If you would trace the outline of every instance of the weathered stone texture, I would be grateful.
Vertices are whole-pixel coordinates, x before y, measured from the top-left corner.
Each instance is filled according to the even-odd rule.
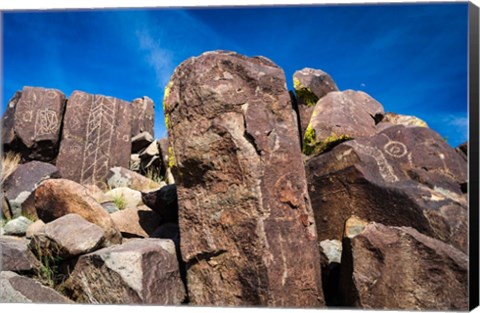
[[[35,206],[38,217],[42,220],[47,223],[70,213],[76,213],[88,221],[101,227],[105,233],[106,240],[112,243],[121,243],[121,236],[119,231],[115,226],[109,215],[102,206],[91,197],[87,189],[75,182],[63,179],[51,179],[46,181],[35,190]]]
[[[302,138],[308,125],[314,108],[318,100],[331,91],[338,91],[338,88],[332,78],[326,73],[321,70],[306,68],[295,72],[293,76],[294,86],[298,108],[301,131]]]
[[[372,136],[377,133],[376,123],[383,117],[384,111],[382,105],[366,93],[359,91],[347,90],[340,92],[330,92],[319,100],[312,113],[310,121],[304,135],[303,152],[308,155],[315,155],[323,152],[329,149],[336,143],[350,139]]]
[[[438,240],[428,237],[409,227],[388,227],[374,222],[367,225],[362,225],[357,233],[346,236],[343,242],[343,252],[341,268],[340,289],[343,301],[343,305],[366,309],[413,310],[438,310],[442,311],[455,310],[468,310],[468,256],[457,249]]]
[[[1,256],[0,261],[0,271],[11,271],[18,272],[33,271],[39,267],[39,262],[28,248],[29,240],[22,238],[13,237],[9,236],[0,236],[0,250]]]
[[[467,199],[461,187],[467,180],[467,167],[463,159],[436,133],[429,128],[398,125],[388,128],[373,137],[349,141],[339,145],[329,152],[311,159],[306,165],[309,191],[318,227],[319,240],[332,239],[341,240],[343,224],[348,217],[353,214],[367,220],[395,226],[410,226],[427,235],[449,243],[463,251],[467,251]]]
[[[143,96],[145,97],[134,99],[131,104],[132,106],[132,116],[131,137],[134,137],[143,132],[146,132],[153,136],[154,134],[154,102],[149,97]]]
[[[249,58],[232,52],[214,51],[186,60],[175,71],[165,91],[165,108],[170,147],[169,159],[173,165],[178,194],[182,257],[187,263],[187,278],[190,303],[205,305],[250,305],[296,307],[318,307],[323,305],[320,272],[320,262],[315,225],[306,186],[296,122],[283,71],[271,61],[262,57]]]
[[[101,187],[105,187],[105,178],[110,168],[115,166],[128,167],[130,158],[131,146],[131,105],[127,102],[116,98],[99,95],[94,95],[79,91],[74,91],[70,97],[66,108],[62,138],[60,149],[56,164],[63,178],[69,179],[84,184],[95,184]]]
[[[7,303],[60,303],[71,304],[73,302],[53,289],[42,285],[41,283],[31,278],[21,276],[9,271],[2,271],[0,274],[0,302]]]
[[[146,304],[169,305],[179,305],[185,299],[185,290],[179,274],[178,263],[173,242],[167,239],[155,239],[134,239],[123,244],[102,249],[80,257],[70,277],[66,283],[66,287],[72,294],[72,298],[81,303],[123,304]]]

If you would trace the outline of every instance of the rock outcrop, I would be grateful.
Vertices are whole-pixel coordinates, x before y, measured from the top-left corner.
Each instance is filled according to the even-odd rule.
[[[58,146],[60,138],[61,123],[65,108],[65,95],[61,92],[55,89],[47,89],[35,87],[24,87],[22,91],[17,93],[9,102],[3,121],[4,132],[3,139],[4,147],[8,150],[20,151],[24,160],[53,161],[58,151]]]
[[[1,259],[0,267],[1,271],[10,271],[23,273],[24,272],[32,272],[38,268],[39,268],[40,264],[33,254],[28,248],[29,241],[23,238],[19,238],[10,236],[0,236],[0,247]]]
[[[185,297],[185,290],[179,274],[174,244],[171,240],[157,239],[136,239],[123,244],[102,249],[80,257],[69,279],[66,283],[66,287],[72,295],[72,298],[81,303],[126,304],[142,304],[175,305],[181,304]]]
[[[331,91],[338,91],[338,88],[332,78],[326,73],[321,70],[308,68],[303,69],[295,72],[293,78],[295,92],[298,109],[299,119],[301,130],[301,137],[303,138],[306,129],[310,121],[313,110],[318,100]]]
[[[306,187],[295,118],[283,71],[271,61],[263,57],[250,58],[231,52],[215,51],[184,61],[175,71],[166,89],[164,102],[171,150],[169,154],[172,160],[178,195],[182,258],[187,262],[187,278],[190,303],[201,305],[250,305],[296,307],[318,307],[324,305],[320,275],[320,262],[315,225]]]
[[[463,251],[467,251],[467,198],[460,188],[467,178],[467,171],[464,160],[436,133],[429,128],[398,125],[387,128],[375,136],[350,141],[340,144],[331,151],[313,158],[306,165],[309,191],[318,227],[319,240],[332,239],[341,240],[343,224],[350,215],[356,215],[366,220],[394,226],[410,226],[424,234],[451,244]]]
[[[153,100],[148,97],[144,96],[145,97],[134,99],[131,104],[132,108],[131,138],[145,132],[153,136],[154,134],[154,104]]]
[[[371,223],[367,225],[354,220],[348,227],[356,229],[346,234],[343,243],[343,249],[340,284],[340,291],[345,306],[367,309],[424,310],[458,310],[463,311],[468,310],[468,257],[457,249],[438,240],[428,237],[409,227],[388,227],[381,224]]]
[[[63,178],[69,179],[84,184],[94,184],[105,188],[105,179],[110,168],[117,166],[128,167],[130,158],[131,146],[131,105],[127,102],[116,98],[99,95],[94,95],[79,91],[74,91],[68,100],[68,104],[65,112],[62,138],[56,164]]]

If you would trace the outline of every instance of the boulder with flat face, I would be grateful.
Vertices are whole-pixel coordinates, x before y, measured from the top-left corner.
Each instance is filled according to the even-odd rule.
[[[9,207],[13,217],[19,216],[22,212],[22,206],[25,201],[40,183],[45,180],[51,178],[59,178],[59,172],[56,166],[48,163],[37,161],[32,161],[27,163],[18,165],[16,169],[6,180],[2,188],[9,203]]]
[[[13,150],[20,152],[25,160],[53,161],[58,153],[58,147],[60,139],[60,133],[63,115],[65,108],[65,95],[58,90],[33,87],[24,87],[21,93],[17,93],[9,103],[7,109],[4,121],[5,135],[5,143]],[[11,122],[11,115],[13,112],[13,125]]]
[[[134,99],[131,104],[132,106],[132,116],[131,137],[135,137],[141,133],[146,132],[153,136],[154,132],[154,104],[153,100],[146,96]]]
[[[178,195],[182,258],[187,262],[187,280],[190,303],[200,305],[250,305],[296,307],[318,307],[324,304],[321,285],[320,260],[317,244],[316,228],[307,192],[296,122],[283,71],[271,61],[263,57],[250,58],[232,52],[214,51],[186,60],[175,71],[165,91],[165,108],[170,148],[169,159],[173,167]]]
[[[75,182],[64,179],[51,179],[46,181],[35,190],[35,206],[38,217],[46,223],[53,221],[58,218],[71,213],[75,213],[79,215],[89,222],[98,225],[105,233],[106,240],[111,243],[121,243],[121,236],[119,231],[115,226],[109,215],[101,205],[92,198],[88,190],[79,184]]]
[[[72,304],[73,302],[53,289],[42,285],[41,283],[31,278],[22,276],[10,271],[2,271],[0,274],[0,302],[5,303],[59,303]]]
[[[121,233],[124,238],[138,237],[147,238],[155,231],[160,224],[161,220],[160,216],[145,205],[142,205],[137,207],[127,208],[110,214],[111,217],[114,223]]]
[[[340,289],[342,304],[346,306],[365,309],[463,311],[468,310],[468,256],[448,244],[424,235],[409,227],[389,227],[375,223],[365,224],[352,221],[348,227],[354,229],[345,236],[343,243],[343,250],[340,274]]]
[[[65,113],[62,139],[56,164],[62,177],[83,184],[94,184],[100,187],[105,187],[105,179],[110,168],[115,166],[128,167],[130,159],[131,145],[131,104],[116,98],[99,95],[94,95],[79,91],[74,91],[68,101]]]
[[[302,138],[309,123],[314,108],[318,100],[331,91],[339,91],[334,81],[328,74],[321,70],[309,68],[305,68],[295,72],[293,76],[294,88],[298,107],[301,130],[301,134]]]
[[[467,167],[464,161],[439,135],[429,128],[398,125],[388,128],[373,137],[354,140],[342,143],[329,152],[310,159],[306,165],[309,191],[318,227],[319,240],[332,239],[341,240],[344,221],[352,214],[368,221],[374,221],[387,225],[412,227],[425,234],[448,243],[465,252],[467,248],[467,199],[461,187],[467,180]]]
[[[376,123],[382,119],[384,113],[382,105],[366,93],[359,91],[347,90],[340,92],[338,91],[329,93],[318,101],[312,113],[310,121],[303,137],[303,152],[307,155],[316,155],[324,152],[340,142],[351,139],[372,136],[377,133]]]
[[[169,239],[155,239],[135,239],[122,244],[103,249],[81,256],[65,285],[67,290],[72,294],[72,298],[77,302],[84,303],[119,304],[140,304],[177,305],[181,304],[185,297],[185,289],[180,277],[174,243]]]

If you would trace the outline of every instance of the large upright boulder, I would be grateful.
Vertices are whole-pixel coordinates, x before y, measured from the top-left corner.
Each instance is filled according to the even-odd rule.
[[[310,159],[306,165],[307,177],[310,195],[318,227],[319,240],[332,239],[341,240],[344,221],[352,214],[369,221],[374,221],[387,225],[412,227],[427,235],[446,242],[465,252],[467,251],[468,228],[467,199],[461,187],[467,180],[467,166],[463,159],[433,130],[423,127],[407,127],[400,124],[388,128],[373,137],[354,140],[342,143],[329,152]]]
[[[165,91],[164,101],[170,146],[169,158],[173,164],[179,203],[179,222],[181,237],[181,254],[187,265],[187,280],[190,303],[202,305],[250,305],[296,307],[318,307],[324,304],[321,285],[320,263],[315,224],[307,191],[295,118],[283,71],[271,61],[263,57],[249,58],[232,52],[214,51],[186,60],[175,71]]]
[[[132,116],[131,137],[135,137],[143,132],[146,132],[153,136],[154,134],[154,104],[153,100],[146,96],[134,99],[131,104],[132,106]]]
[[[382,119],[384,112],[382,105],[369,95],[361,91],[346,90],[341,92],[331,92],[321,98],[315,106],[303,138],[303,152],[307,155],[315,155],[323,152],[329,149],[334,145],[340,142],[350,139],[373,136],[377,131],[376,124]]]
[[[63,178],[69,179],[84,184],[94,184],[105,187],[105,178],[110,168],[115,166],[128,167],[130,158],[131,146],[131,105],[127,102],[116,98],[90,94],[80,91],[74,91],[69,99],[65,114],[62,138],[60,149],[56,164]]]
[[[3,124],[4,138],[7,150],[14,150],[20,152],[25,160],[30,160],[51,161],[55,159],[58,149],[62,120],[65,107],[65,95],[58,90],[33,87],[24,87],[21,93],[18,91],[8,104]],[[12,121],[12,113],[13,115],[13,124]]]
[[[328,74],[321,70],[309,68],[305,68],[295,72],[293,76],[294,87],[298,109],[301,131],[302,138],[308,125],[314,108],[318,100],[331,91],[339,91],[334,81]]]
[[[343,250],[340,277],[340,292],[342,301],[345,306],[368,309],[458,311],[468,311],[468,256],[451,246],[440,241],[424,235],[409,227],[388,227],[381,224],[371,223],[366,225],[360,221],[356,221],[345,227],[354,229],[348,231],[343,241]]]

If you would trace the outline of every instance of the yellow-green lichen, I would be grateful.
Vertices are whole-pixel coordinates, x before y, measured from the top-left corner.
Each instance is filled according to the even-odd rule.
[[[168,147],[168,167],[173,168],[176,164],[175,156],[174,151],[172,147]]]
[[[165,115],[165,119],[164,119],[165,121],[166,129],[170,128],[169,127],[169,117],[168,113],[164,113]]]
[[[348,134],[342,134],[338,135],[333,133],[322,141],[316,141],[316,135],[315,130],[309,125],[305,132],[304,139],[304,143],[302,151],[307,156],[320,154],[330,150],[337,145],[341,143],[352,139]]]
[[[169,95],[170,97],[170,92],[173,85],[173,82],[171,81],[169,81],[164,90],[163,107],[165,113],[165,111],[167,107],[167,103]]]
[[[319,99],[313,92],[310,88],[303,86],[299,80],[295,77],[294,78],[294,87],[297,98],[299,103],[303,103],[308,106],[306,107],[310,107],[314,106]]]

